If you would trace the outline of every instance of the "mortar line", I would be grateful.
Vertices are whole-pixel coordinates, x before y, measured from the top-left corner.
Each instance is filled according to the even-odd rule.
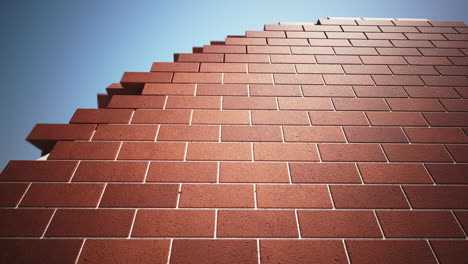
[[[172,255],[173,240],[175,239],[170,239],[169,251],[168,253],[167,264],[170,264],[171,259]]]
[[[17,207],[19,206],[26,195],[32,184],[31,182],[30,182],[26,189],[24,193],[21,197],[17,204],[16,204],[15,208],[19,208]]]
[[[152,162],[148,161],[148,164],[146,169],[144,178],[143,183],[146,183],[147,182],[147,178],[149,171],[149,170],[151,163]]]
[[[347,258],[348,264],[351,264],[351,262],[348,250],[347,251],[347,247],[344,239],[342,239],[342,243],[344,247],[345,253]]]
[[[68,182],[69,183],[71,183],[73,178],[74,178],[74,177],[79,166],[80,166],[81,160],[79,160],[77,164],[72,173],[71,177]]]
[[[381,225],[380,221],[376,212],[376,210],[372,210],[376,219],[378,225],[381,232],[382,236],[384,240],[386,239],[385,234]]]
[[[43,239],[53,219],[58,209],[54,209],[54,211],[46,226],[44,231],[41,236],[40,239]]]
[[[468,238],[468,236],[459,220],[458,219],[453,211],[454,210],[450,210],[450,211],[455,219],[460,228],[465,236],[465,238]]]
[[[108,185],[108,183],[106,182],[102,191],[101,195],[95,208],[97,208],[95,209],[99,208],[101,202],[105,192]]]
[[[439,260],[434,250],[433,249],[432,245],[431,244],[427,238],[426,241],[435,259],[438,264],[440,264]]]
[[[86,237],[83,241],[77,256],[75,262],[75,264],[77,264],[81,255],[83,249],[86,241]]]
[[[135,211],[133,219],[131,225],[129,234],[127,238],[128,239],[130,239],[132,234],[136,218],[137,214],[139,209],[137,208]]]
[[[300,227],[299,219],[298,214],[298,210],[296,209],[293,211],[295,212],[295,216],[297,228],[299,239],[303,239],[302,238]]]
[[[327,183],[327,188],[332,205],[334,211],[335,210],[336,210],[335,204],[333,198],[331,191],[331,189],[329,185]]]
[[[413,210],[413,208],[410,202],[410,201],[407,196],[401,184],[400,187],[400,188],[407,202],[410,207],[410,210]]]
[[[180,199],[181,195],[182,183],[180,183],[179,186],[178,190],[178,194],[176,204],[176,209],[179,209]]]

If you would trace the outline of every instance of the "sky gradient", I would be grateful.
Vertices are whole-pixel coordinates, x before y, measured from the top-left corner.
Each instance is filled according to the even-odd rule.
[[[0,120],[2,125],[0,141],[0,170],[11,160],[38,159],[40,151],[24,140],[36,123],[68,123],[76,108],[97,108],[96,94],[105,92],[105,87],[111,83],[118,82],[125,71],[149,71],[153,61],[173,61],[173,53],[190,53],[193,47],[207,45],[212,40],[223,40],[228,35],[243,35],[246,30],[263,30],[263,25],[281,22],[316,22],[319,18],[334,17],[374,17],[427,18],[431,20],[468,21],[468,1],[464,0],[408,0],[378,1],[374,0],[344,1],[330,0],[324,1],[300,0],[278,1],[271,0],[247,1],[190,1],[186,0],[160,1],[149,0],[135,1],[62,1],[58,0],[28,1],[18,0],[3,4],[0,12],[2,40],[1,44],[1,80],[3,84],[0,105]]]

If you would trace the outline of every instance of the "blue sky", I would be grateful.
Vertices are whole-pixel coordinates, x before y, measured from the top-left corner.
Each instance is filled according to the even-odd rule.
[[[285,1],[265,0],[209,1],[199,0],[195,1],[183,0],[162,1],[138,0],[133,1],[83,0],[76,1],[54,0],[31,1],[19,0],[5,2],[0,10],[1,30],[1,84],[0,121],[2,125],[0,140],[0,171],[10,159],[37,159],[40,153],[24,139],[36,123],[67,123],[77,108],[96,108],[96,94],[105,92],[105,87],[111,83],[118,82],[125,71],[149,71],[153,61],[173,61],[173,53],[189,53],[194,46],[208,45],[211,40],[224,40],[226,35],[241,35],[247,30],[263,30],[263,25],[281,22],[314,22],[318,19],[329,17],[384,17],[427,18],[433,20],[468,21],[468,0],[404,0],[382,1],[378,0],[338,1],[291,0]]]

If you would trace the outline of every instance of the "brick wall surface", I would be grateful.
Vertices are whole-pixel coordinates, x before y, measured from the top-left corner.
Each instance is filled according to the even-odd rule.
[[[228,36],[225,41],[215,41],[188,54],[174,54],[175,62],[155,62],[149,72],[126,72],[119,83],[108,86],[106,95],[99,95],[99,109],[78,109],[68,124],[38,124],[27,137],[30,142],[49,155],[46,161],[11,161],[0,175],[0,263],[396,263],[466,263],[468,256],[468,37],[468,27],[462,22],[385,19],[323,19],[316,23],[286,23],[265,26],[265,31],[247,31],[245,36]]]

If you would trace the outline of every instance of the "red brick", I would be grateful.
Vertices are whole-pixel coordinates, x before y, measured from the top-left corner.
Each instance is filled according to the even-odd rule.
[[[252,37],[256,38],[260,37],[277,38],[285,38],[286,36],[284,31],[246,31],[246,37],[250,38]]]
[[[183,143],[152,142],[124,142],[121,148],[118,158],[120,160],[182,160],[184,156],[185,148],[185,144]]]
[[[313,125],[332,125],[347,126],[345,125],[367,126],[368,124],[365,115],[361,112],[352,112],[348,111],[344,112],[338,111],[339,112],[318,111],[316,112],[309,112],[311,121]]]
[[[332,47],[347,46],[351,46],[349,40],[345,39],[309,39],[309,42],[311,46],[323,46]]]
[[[261,109],[265,110],[272,109],[276,110],[277,106],[276,99],[271,97],[223,97],[223,109],[234,110],[232,109],[239,110],[256,110]]]
[[[419,77],[417,76],[394,75],[393,75],[372,75],[372,79],[375,81],[376,85],[423,85],[423,83]]]
[[[320,54],[330,54],[334,55],[335,53],[332,47],[291,47],[291,53],[294,54],[311,54],[315,55]]]
[[[215,210],[151,210],[145,209],[138,211],[132,233],[132,237],[212,237],[214,233],[215,215]]]
[[[294,237],[298,238],[298,231],[296,223],[295,215],[293,210],[220,210],[218,213],[218,225],[217,229],[218,237]]]
[[[407,135],[411,142],[416,143],[468,143],[468,136],[459,128],[436,128],[432,127],[430,128],[404,128]]]
[[[258,185],[256,189],[258,208],[331,208],[332,205],[327,187],[324,185]]]
[[[281,97],[277,99],[279,103],[279,108],[282,110],[286,109],[287,110],[333,110],[333,106],[329,98],[307,98]]]
[[[191,111],[189,110],[136,110],[132,120],[132,124],[167,124],[165,123],[174,124],[187,124],[189,123]]]
[[[16,206],[25,192],[29,184],[25,183],[0,183],[0,206],[3,206],[12,207]]]
[[[221,105],[221,98],[214,96],[169,96],[167,101],[166,108],[169,109],[173,108],[174,109],[219,109]]]
[[[402,47],[417,48],[434,47],[434,46],[430,41],[424,40],[391,40],[392,44],[396,47]],[[415,35],[424,35],[419,33],[418,33]],[[408,38],[412,39],[409,37],[408,37]]]
[[[464,99],[468,98],[468,87],[455,87],[455,90],[463,97],[461,98],[466,98]]]
[[[253,208],[255,204],[254,201],[254,190],[252,185],[245,185],[213,184],[184,184],[181,191],[180,204],[181,208],[187,207],[200,208]],[[234,200],[233,197],[237,197]]]
[[[432,41],[432,42],[436,47],[441,48],[468,48],[468,41],[458,41],[453,40],[449,41]]]
[[[328,38],[333,39],[366,39],[366,37],[363,33],[357,32],[326,32]]]
[[[468,113],[423,113],[424,116],[428,122],[431,126],[453,126],[457,127],[464,126],[468,126]]]
[[[247,183],[254,182],[277,182],[288,183],[289,181],[287,163],[278,163],[244,162],[240,163],[236,162],[222,162],[220,166],[220,182],[243,182]]]
[[[246,72],[247,68],[245,63],[202,63],[201,65],[200,72]]]
[[[404,112],[366,112],[368,118],[370,122],[373,126],[427,126],[426,122],[420,113]]]
[[[344,208],[348,209],[355,208],[383,208],[387,209],[404,208],[410,208],[403,193],[399,186],[369,185],[331,185],[331,194],[336,208]]]
[[[331,26],[325,25],[310,25],[308,24],[303,26],[306,32],[307,31],[337,31],[341,32],[342,30],[340,26],[336,26],[330,25]]]
[[[45,239],[41,240],[37,239],[0,239],[0,252],[3,252],[0,256],[0,262],[5,263],[26,263],[49,264],[74,263],[79,253],[82,244],[82,240],[74,239]]]
[[[313,55],[270,55],[271,61],[271,63],[316,63],[315,56]]]
[[[320,75],[299,74],[274,74],[275,85],[276,84],[323,84],[323,81]]]
[[[377,144],[319,144],[319,148],[321,157],[323,161],[386,161],[385,157],[379,145]]]
[[[129,141],[133,140],[146,141],[154,141],[156,135],[157,127],[156,125],[110,125],[102,124],[98,126],[98,127],[93,137],[93,140],[122,140]]]
[[[364,264],[379,263],[383,264],[402,263],[414,263],[412,264],[423,263],[434,264],[438,263],[434,257],[432,252],[426,241],[418,240],[346,240],[346,245],[349,256],[352,263],[360,263]]]
[[[299,85],[250,85],[250,96],[301,96],[301,89]]]
[[[354,164],[346,163],[290,163],[290,170],[292,182],[297,183],[361,183],[358,173]]]
[[[356,210],[352,211],[336,210],[316,210],[312,211],[298,211],[299,223],[300,224],[302,237],[327,238],[354,237],[367,238],[371,237],[376,238],[381,238],[382,236],[374,215],[371,211],[366,211]],[[359,218],[359,222],[355,220]]]
[[[410,40],[446,40],[446,39],[442,34],[434,33],[405,33],[405,36]],[[420,27],[423,28],[425,27]]]
[[[148,207],[163,207],[174,208],[176,207],[178,192],[178,184],[108,184],[99,206],[112,208],[113,207]]]
[[[234,83],[245,84],[271,84],[273,83],[273,79],[271,74],[254,74],[234,73],[225,73],[224,76],[224,83]]]
[[[391,26],[381,26],[380,29],[384,32],[419,32],[417,28],[416,27],[404,26],[397,26],[399,27]]]
[[[110,108],[148,108],[146,109],[155,108],[163,108],[165,100],[165,96],[152,96],[130,95],[113,95],[108,106]]]
[[[369,75],[323,75],[324,80],[327,85],[331,84],[332,85],[374,85],[374,83],[372,79]]]
[[[468,259],[468,242],[461,240],[432,240],[430,242],[433,249],[438,258],[441,263],[463,263],[464,260]]]
[[[73,178],[73,182],[81,182],[79,181],[92,182],[94,181],[99,182],[142,182],[144,179],[148,165],[148,162],[126,162],[104,161],[82,161],[79,166]]]
[[[63,209],[59,209],[55,214],[45,235],[49,237],[127,237],[130,231],[135,211],[134,210],[86,209],[75,209],[71,210]]]
[[[235,37],[231,37],[233,38],[227,37],[225,41],[226,43],[226,45],[267,45],[266,40],[266,38],[253,38]]]
[[[343,69],[342,69],[341,65],[334,65],[314,64],[297,64],[296,66],[298,74],[299,73],[343,73]]]
[[[399,55],[405,55],[403,56],[413,55],[417,56],[422,54],[415,48],[377,48],[378,53],[381,55],[390,55],[394,56]]]
[[[283,46],[247,46],[247,53],[252,54],[258,53],[259,54],[290,54],[290,52],[289,47]]]
[[[456,216],[456,217],[464,230],[465,230],[465,234],[468,230],[468,211],[453,211],[453,212]]]
[[[303,85],[302,88],[304,95],[304,96],[317,97],[355,97],[355,95],[351,87],[352,86],[343,86],[323,85]]]
[[[195,84],[175,84],[169,83],[171,84],[155,83],[149,83],[145,85],[143,90],[142,95],[193,95],[194,93],[195,88]]]
[[[97,125],[91,124],[36,124],[26,139],[28,141],[40,149],[44,151],[50,151],[57,140],[89,140],[91,137]]]
[[[258,263],[257,248],[257,244],[255,240],[241,240],[237,239],[233,240],[202,240],[192,239],[188,240],[182,239],[174,240],[171,255],[171,263],[178,264],[191,264],[204,263],[208,264],[225,263],[237,263],[254,264]]]
[[[0,236],[7,237],[5,236],[20,237],[24,236],[29,237],[40,237],[45,230],[49,221],[53,214],[53,210],[49,209],[0,209]],[[3,254],[7,252],[3,252]]]
[[[239,62],[244,63],[269,63],[269,59],[268,55],[258,54],[226,54],[225,57],[225,62],[230,63],[235,63]]]
[[[437,48],[419,48],[420,52],[425,56],[443,56],[441,57],[448,56],[464,56],[464,54],[458,49]],[[444,58],[440,58],[442,59],[438,61],[442,61],[446,64],[447,64],[447,60]]]
[[[95,207],[98,203],[104,188],[104,184],[71,183],[33,183],[24,197],[20,204],[21,207],[36,207],[40,206],[53,207]]]
[[[256,161],[318,161],[319,159],[316,148],[316,144],[307,144],[285,143],[254,143],[254,155]]]
[[[422,164],[399,163],[383,163],[379,164],[365,163],[360,163],[358,164],[364,183],[371,184],[405,184],[403,183],[412,184],[431,184],[432,182],[430,177],[426,171]]]
[[[310,240],[262,240],[260,243],[260,248],[262,263],[268,264],[275,263],[344,263],[347,261],[345,252],[341,241],[335,240],[322,240],[318,241]]]
[[[372,66],[366,65],[344,65],[342,66],[347,75],[348,74],[391,74],[391,72],[386,65],[373,65]]]
[[[468,86],[468,78],[465,76],[421,76],[421,77],[426,85],[441,86]]]
[[[432,177],[437,184],[468,184],[468,164],[425,164]]]
[[[465,27],[466,26],[464,22],[462,21],[429,21],[430,24],[435,27],[439,26],[444,27],[461,26]]]
[[[425,20],[406,20],[402,19],[404,20],[393,20],[392,22],[397,26],[431,26],[429,22]]]
[[[358,142],[362,143],[367,142],[371,143],[374,142],[408,142],[401,128],[377,127],[345,127],[344,131],[349,142]]]
[[[361,61],[362,59],[363,64],[376,64],[376,65],[401,64],[406,65],[407,63],[403,57],[401,56],[361,56]]]
[[[198,72],[199,67],[199,63],[193,63],[173,62],[155,62],[152,64],[151,71],[154,72],[159,72],[157,71],[166,72]]]
[[[290,39],[274,38],[268,38],[268,45],[288,46],[309,46],[307,39],[294,39],[288,38]]]
[[[460,97],[454,89],[450,87],[406,87],[405,89],[408,94],[410,97],[423,98],[460,98]]]
[[[62,141],[57,142],[49,156],[48,159],[82,159],[86,160],[89,159],[112,160],[117,156],[118,150],[120,146],[120,142],[80,142]]]
[[[213,162],[152,162],[147,176],[147,182],[216,182],[217,174],[217,164]]]
[[[444,111],[444,109],[441,105],[438,100],[434,99],[412,99],[392,98],[391,98],[386,99],[386,100],[388,104],[393,111]]]
[[[404,186],[404,190],[413,208],[420,209],[436,208],[438,209],[443,208],[468,209],[468,190],[466,186]]]
[[[97,240],[87,239],[80,256],[79,264],[88,263],[100,263],[104,264],[117,263],[130,263],[135,262],[143,264],[158,263],[165,263],[168,259],[170,244],[170,240],[168,239],[161,240],[149,239],[95,239]]]
[[[357,21],[359,20],[355,21],[361,26],[344,26],[342,27],[345,32],[381,32],[379,28],[375,25],[388,24],[388,22],[386,21],[382,21],[379,23],[375,23],[375,21]]]
[[[392,70],[393,74],[414,75],[438,75],[438,73],[433,66],[407,66],[389,65],[390,69]]]
[[[387,111],[389,110],[384,100],[379,98],[333,98],[332,100],[336,110],[371,110],[382,110]]]
[[[326,36],[324,32],[286,32],[287,38],[309,38],[316,39],[314,38],[325,39],[326,37]]]
[[[243,161],[252,159],[251,147],[251,143],[190,143],[188,147],[187,154],[187,160],[214,160],[218,161],[223,160],[238,160]]]
[[[214,96],[212,95],[226,96],[230,95],[235,96],[247,96],[248,94],[248,89],[247,85],[237,84],[221,84],[223,85],[215,84],[201,84],[197,86],[197,96],[201,95],[205,95]]]
[[[173,73],[171,72],[125,72],[120,81],[121,85],[125,88],[138,88],[142,87],[146,83],[167,83],[171,82],[171,77],[172,79]]]
[[[173,82],[176,83],[221,83],[222,81],[222,74],[220,73],[175,73],[174,75]]]
[[[468,75],[468,66],[436,66],[437,70],[443,75]]]
[[[446,145],[447,148],[453,158],[456,162],[468,162],[468,145]]]
[[[392,144],[383,144],[383,148],[390,162],[398,161],[409,162],[413,161],[417,162],[421,161],[432,162],[451,162],[452,160],[442,145],[428,145],[420,144],[416,145]]]
[[[295,69],[293,64],[248,64],[249,72],[250,73],[295,73]]]
[[[0,181],[69,181],[78,163],[74,161],[22,161],[14,160],[10,161],[4,169],[0,176]]]
[[[353,87],[355,92],[358,97],[375,97],[379,98],[384,97],[408,97],[404,89],[400,86],[355,86]]]
[[[283,130],[284,134],[284,138],[286,142],[345,142],[345,138],[342,131],[340,127],[299,127],[284,127]]]
[[[221,132],[221,140],[224,142],[253,142],[251,141],[260,142],[282,142],[282,136],[281,127],[277,126],[223,126]]]
[[[440,65],[452,65],[452,64],[447,58],[443,57],[431,57],[425,56],[427,57],[405,57],[406,61],[411,65],[433,65],[431,66]],[[412,55],[410,54],[402,54],[405,55]]]
[[[193,112],[193,116],[192,123],[195,124],[249,124],[249,111],[220,111],[200,110],[196,110]]]
[[[130,121],[133,111],[134,110],[128,109],[77,109],[70,121],[70,123],[127,123]]]
[[[376,52],[375,48],[359,47],[334,47],[335,53],[338,55],[378,55],[377,50]]]
[[[177,54],[177,62],[223,62],[224,56],[224,54],[213,54],[193,53],[186,53],[188,54],[180,53],[182,54]]]
[[[225,45],[204,45],[203,48],[203,53],[238,53],[242,54],[243,52],[245,55],[246,51],[246,46]]]
[[[376,211],[385,236],[389,238],[428,238],[432,237],[437,238],[445,238],[449,237],[453,238],[458,237],[464,237],[463,233],[450,211],[420,211],[398,210],[394,210],[390,211]]]
[[[401,33],[365,33],[368,39],[377,39],[377,40],[381,39],[385,40],[398,39],[406,39],[406,37]]]
[[[160,141],[218,141],[219,137],[219,126],[205,126],[189,125],[191,126],[183,125],[162,125],[159,131],[157,140]]]
[[[319,19],[318,24],[323,25],[356,25],[356,23],[354,19]]]
[[[306,111],[252,111],[252,124],[257,125],[269,125],[267,124],[274,125],[309,125],[309,119]]]

